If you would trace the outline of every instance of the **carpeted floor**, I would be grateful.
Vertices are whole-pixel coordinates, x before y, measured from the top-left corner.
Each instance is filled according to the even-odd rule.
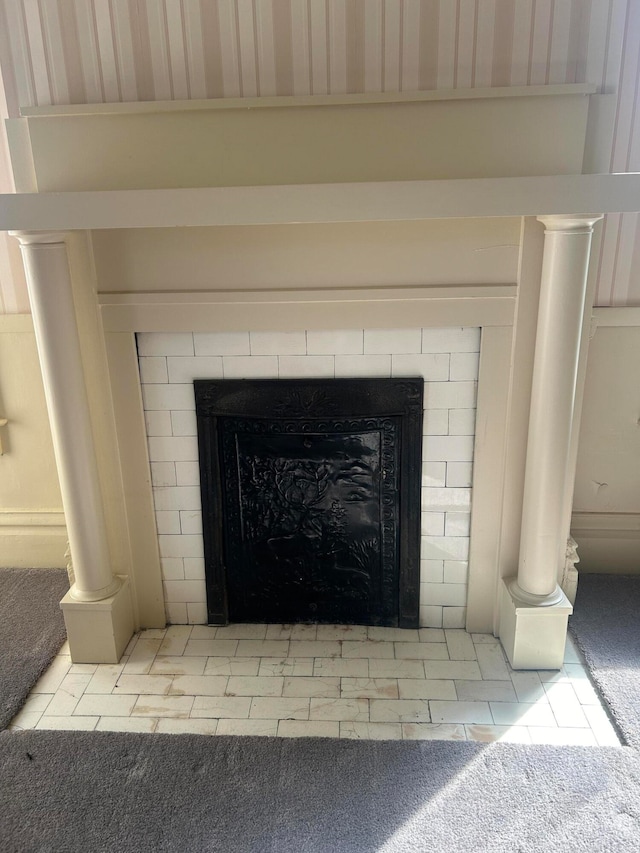
[[[4,851],[117,851],[121,853],[216,851],[235,853],[414,853],[421,851],[477,853],[563,851],[637,851],[640,846],[640,755],[633,749],[562,748],[461,742],[391,742],[149,735],[101,733],[32,731],[0,734],[0,848]]]
[[[23,705],[31,688],[53,659],[66,637],[63,618],[58,604],[69,588],[67,572],[59,570],[0,569],[0,730],[4,728]]]
[[[574,612],[570,620],[570,629],[585,657],[593,679],[607,704],[624,740],[629,745],[640,748],[640,576],[593,575],[583,574],[580,578]]]
[[[457,853],[542,853],[549,850],[623,853],[640,850],[640,752],[635,749],[556,747],[460,742],[386,742],[316,739],[178,736],[44,731],[0,732],[0,852],[57,853],[159,853],[163,851],[245,853]],[[65,636],[57,604],[67,586],[65,573],[0,572],[0,686],[4,718],[11,717]],[[640,715],[634,704],[638,643],[633,619],[640,579],[631,582],[618,599],[609,577],[605,583],[583,578],[572,627],[606,696],[607,688],[629,743],[639,742],[633,730]],[[48,605],[37,601],[47,584]],[[618,676],[612,667],[628,667]]]

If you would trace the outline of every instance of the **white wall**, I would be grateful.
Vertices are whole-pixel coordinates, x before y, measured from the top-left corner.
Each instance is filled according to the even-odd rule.
[[[640,573],[640,324],[629,326],[607,326],[606,309],[602,309],[596,318],[598,325],[589,350],[574,499],[572,532],[579,546],[579,570],[585,572]],[[617,312],[617,320],[622,321],[633,309]]]

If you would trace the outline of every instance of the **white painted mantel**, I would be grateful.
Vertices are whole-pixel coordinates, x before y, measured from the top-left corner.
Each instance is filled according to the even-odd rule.
[[[397,132],[384,150],[384,163],[369,156],[358,183],[338,182],[269,185],[268,176],[278,158],[264,164],[262,186],[180,186],[182,168],[174,151],[155,161],[157,188],[135,188],[120,175],[110,182],[108,169],[88,146],[81,164],[82,191],[64,181],[71,167],[60,141],[73,136],[76,149],[87,138],[113,133],[121,154],[127,128],[138,128],[131,138],[132,157],[142,157],[147,141],[146,111],[42,112],[17,121],[11,130],[13,159],[21,194],[0,197],[0,228],[20,232],[61,483],[76,582],[64,610],[74,661],[117,660],[135,626],[164,626],[165,614],[134,333],[165,332],[478,326],[482,327],[475,448],[467,629],[498,633],[515,668],[558,667],[571,605],[558,587],[564,567],[582,374],[592,293],[588,262],[593,227],[601,213],[640,209],[640,176],[580,175],[587,123],[588,94],[579,87],[552,87],[554,91],[526,98],[484,95],[452,102],[458,129],[470,122],[455,156],[461,164],[483,110],[503,135],[524,108],[542,127],[534,140],[525,140],[507,175],[500,174],[500,151],[474,151],[475,174],[457,174],[453,160],[435,177],[428,173],[430,143],[425,142],[424,161],[413,164],[416,180],[394,180],[385,163],[390,152],[402,159],[403,137],[417,115],[397,116]],[[263,286],[259,277],[266,250],[255,249],[258,264],[245,281],[211,280],[207,286],[190,286],[188,280],[145,285],[145,263],[171,246],[176,269],[193,269],[195,249],[205,261],[215,227],[252,253],[262,236],[251,228],[284,229],[297,251],[307,232],[341,242],[346,254],[358,252],[349,229],[415,222],[434,258],[439,244],[438,222],[449,219],[447,240],[457,233],[469,280],[443,284],[445,269],[426,268],[409,284],[389,278],[364,286],[336,285],[328,271],[326,286]],[[473,274],[475,252],[497,251],[497,241],[477,248],[471,235],[476,219],[521,218],[517,248],[520,257],[512,279],[479,281]],[[186,115],[205,148],[211,131],[209,112],[200,105],[195,111],[162,109],[152,116],[178,134]],[[372,120],[390,104],[340,103],[317,106],[338,111],[331,120]],[[105,264],[109,245],[124,256],[121,278],[110,281]],[[565,120],[571,142],[554,165],[552,148]],[[417,97],[413,105],[428,128],[431,102]],[[418,232],[401,232],[406,252],[416,254]],[[94,535],[107,546],[93,559],[84,546]],[[255,111],[256,130],[274,117],[267,108]],[[541,151],[547,159],[547,175],[535,174]],[[365,150],[354,141],[346,160]],[[451,255],[452,268],[462,270],[460,259]],[[225,123],[224,110],[216,109],[216,120]],[[55,264],[39,261],[54,254]],[[66,291],[66,300],[50,297]]]

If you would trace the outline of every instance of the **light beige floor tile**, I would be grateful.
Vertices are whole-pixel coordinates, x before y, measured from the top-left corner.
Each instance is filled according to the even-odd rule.
[[[425,675],[428,679],[461,680],[482,680],[482,676],[477,662],[473,661],[440,661],[424,660]]]
[[[461,629],[447,629],[445,632],[446,642],[449,652],[449,658],[452,660],[476,660],[476,650],[470,634]]]
[[[206,657],[211,656],[231,657],[235,656],[238,643],[238,640],[202,640],[190,639],[187,643],[184,652],[184,656],[202,656]]]
[[[337,658],[316,658],[313,663],[313,676],[366,677],[369,675],[369,661],[365,659],[349,658],[351,659]]]
[[[96,726],[97,731],[129,732],[146,733],[151,733],[157,730],[158,720],[153,718],[135,718],[128,716],[113,717],[109,716],[101,716]]]
[[[569,677],[568,677],[564,667],[558,670],[538,670],[536,671],[542,683],[565,683],[569,681]]]
[[[175,625],[168,627],[158,652],[158,656],[178,656],[182,655],[188,641],[192,634],[192,626]]]
[[[98,716],[87,717],[77,716],[45,716],[41,717],[35,728],[42,730],[64,730],[91,731],[95,729],[99,720]]]
[[[559,728],[529,727],[529,731],[531,738],[533,744],[539,744],[593,746],[598,746],[594,733],[590,729],[563,727]]]
[[[399,698],[404,699],[431,699],[454,700],[458,698],[453,681],[440,679],[398,679],[399,694]]]
[[[158,720],[157,732],[168,734],[185,734],[216,735],[219,721],[216,719],[177,719],[165,718]]]
[[[585,706],[583,709],[599,746],[622,746],[615,728],[611,722],[605,710],[600,706]]]
[[[467,725],[465,728],[468,740],[489,743],[498,742],[521,743],[531,743],[531,737],[529,733],[529,729],[525,726],[471,725]]]
[[[318,625],[302,624],[295,624],[291,626],[290,639],[298,641],[315,641],[317,638]]]
[[[65,641],[62,645],[58,651],[58,655],[62,655],[66,656],[70,655],[70,649],[68,640],[65,640]],[[129,654],[128,653],[125,649],[125,654]]]
[[[218,630],[218,626],[200,625],[194,625],[191,629],[189,639],[198,640],[210,640],[215,639]],[[180,627],[188,628],[191,626],[175,626]]]
[[[169,695],[214,696],[221,696],[225,695],[229,678],[226,676],[208,676],[175,676],[170,686],[169,691]]]
[[[232,696],[246,696],[279,697],[282,693],[284,682],[284,678],[279,676],[230,676],[226,690],[227,695]]]
[[[455,687],[458,700],[470,700],[518,702],[512,681],[472,681],[456,680]]]
[[[249,715],[249,710],[251,707],[251,696],[196,696],[191,711],[191,716],[195,718],[200,717],[233,717],[242,719],[246,719]]]
[[[74,716],[102,716],[117,717],[130,716],[138,697],[134,695],[122,695],[122,696],[99,694],[83,695],[78,702],[73,713]]]
[[[140,696],[137,700],[132,712],[132,716],[157,717],[168,717],[185,718],[189,716],[194,700],[194,696]]]
[[[275,737],[277,733],[278,720],[242,719],[220,719],[218,722],[217,735],[244,736],[258,736]]]
[[[334,698],[340,697],[340,679],[337,677],[290,677],[288,676],[284,678],[284,685],[282,693],[282,697]]]
[[[393,659],[395,656],[394,646],[393,642],[371,641],[344,641],[342,645],[342,658],[388,659]]]
[[[431,717],[429,709],[429,702],[424,700],[370,700],[370,718],[372,722],[431,722]]]
[[[224,697],[196,696],[192,707],[190,717],[195,718],[248,718],[251,702],[251,697]]]
[[[597,693],[590,680],[586,670],[582,665],[566,663],[564,668],[581,705],[593,705],[600,706],[600,700]]]
[[[123,670],[127,674],[145,674],[149,673],[151,666],[160,647],[163,641],[159,639],[144,639],[140,638],[135,645]]]
[[[540,702],[547,703],[548,701],[544,688],[537,672],[511,671],[511,680],[515,690],[518,702],[530,704]]]
[[[136,694],[166,695],[171,687],[173,676],[153,674],[145,675],[130,675],[122,674],[119,678],[113,690],[113,695]]]
[[[55,693],[65,677],[69,672],[71,665],[71,660],[69,656],[57,656],[53,661],[49,668],[38,680],[32,689],[30,693]]]
[[[334,641],[338,640],[357,641],[365,641],[368,637],[368,630],[366,626],[350,625],[317,625],[317,641]]]
[[[466,740],[464,726],[460,725],[444,724],[418,723],[402,723],[403,739],[408,740],[456,740],[454,741]]]
[[[364,698],[399,699],[398,683],[397,679],[387,679],[355,678],[345,677],[341,679],[341,696],[344,698]]]
[[[502,648],[499,644],[481,644],[476,648],[478,664],[484,680],[501,680],[510,681],[510,670],[505,660]]]
[[[555,718],[549,704],[538,703],[534,704],[516,703],[497,703],[491,702],[490,706],[495,724],[500,725],[509,725],[554,727],[556,723]]]
[[[314,658],[267,658],[260,658],[258,675],[263,676],[313,676]]]
[[[267,627],[265,637],[266,640],[291,640],[291,632],[294,626],[291,624],[268,624]]]
[[[323,737],[338,738],[340,734],[340,723],[336,721],[279,720],[277,733],[278,737]]]
[[[493,724],[493,719],[488,702],[478,701],[461,701],[431,700],[429,705],[433,722],[438,723],[483,724]]]
[[[398,659],[416,659],[443,660],[449,660],[449,655],[447,645],[443,643],[417,643],[406,642],[395,644],[395,657]]]
[[[124,669],[124,664],[102,664],[97,667],[96,673],[92,677],[84,692],[86,694],[110,694],[116,685],[118,680]],[[142,676],[132,676],[136,678]]]
[[[551,684],[544,685],[550,705],[555,717],[557,725],[561,727],[578,728],[588,728],[589,724],[571,684],[567,683]]]
[[[289,657],[310,657],[314,658],[319,657],[326,658],[337,657],[341,657],[341,645],[339,641],[290,641]]]
[[[97,669],[98,664],[90,664],[82,663],[80,664],[71,664],[68,673],[73,675],[82,674],[94,674]]]
[[[316,720],[361,721],[365,722],[369,720],[369,701],[366,699],[348,698],[350,699],[343,698],[339,699],[311,699],[309,719]]]
[[[216,639],[260,640],[264,640],[266,636],[266,632],[267,628],[266,624],[253,624],[248,623],[244,624],[235,624],[218,627],[216,635]]]
[[[289,641],[263,640],[239,640],[237,649],[235,655],[239,657],[256,657],[285,658],[289,656]]]
[[[424,664],[422,660],[395,660],[371,659],[369,662],[369,676],[373,678],[383,678],[424,679],[425,675]]]
[[[484,634],[472,633],[471,638],[475,645],[480,644],[494,644],[500,640],[491,634]]]
[[[254,676],[258,675],[260,664],[260,658],[245,658],[239,657],[235,658],[215,657],[207,659],[204,675],[241,675]]]
[[[88,674],[66,675],[58,690],[53,697],[47,708],[47,716],[70,716],[73,712],[85,689],[91,680],[92,676]]]
[[[153,628],[155,629],[142,629],[140,632],[140,638],[145,639],[162,639],[165,637],[167,628],[163,629]]]
[[[204,674],[208,658],[199,657],[167,656],[165,657],[157,657],[151,667],[150,674],[185,675],[200,675]],[[225,660],[225,658],[214,658],[211,660]]]
[[[563,659],[564,663],[577,664],[583,664],[583,658],[578,648],[571,635],[567,633],[564,655]]]
[[[285,698],[263,697],[254,697],[251,702],[250,718],[263,719],[309,719],[309,714],[310,700],[307,698]]]
[[[340,737],[347,739],[374,740],[402,740],[402,726],[398,723],[380,723],[347,721],[340,723]]]
[[[419,628],[419,638],[420,642],[424,642],[445,643],[446,641],[444,630],[439,628]]]
[[[384,627],[370,626],[368,629],[368,639],[374,641],[397,642],[410,642],[415,643],[420,642],[419,629],[406,629],[390,627]]]
[[[22,730],[31,729],[35,728],[40,719],[45,712],[53,697],[53,694],[31,694],[27,698],[23,706],[18,713],[12,720],[12,725]]]
[[[139,633],[135,633],[132,637],[125,649],[123,656],[128,658],[131,654],[136,645],[140,635]],[[67,648],[67,655],[69,652],[68,640],[65,644]]]

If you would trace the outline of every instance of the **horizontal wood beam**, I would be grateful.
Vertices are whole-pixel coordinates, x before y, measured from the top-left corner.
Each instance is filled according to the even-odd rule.
[[[391,221],[434,219],[635,212],[640,211],[640,172],[610,175],[570,175],[531,177],[267,186],[6,194],[0,196],[0,230],[75,230],[346,222]]]

